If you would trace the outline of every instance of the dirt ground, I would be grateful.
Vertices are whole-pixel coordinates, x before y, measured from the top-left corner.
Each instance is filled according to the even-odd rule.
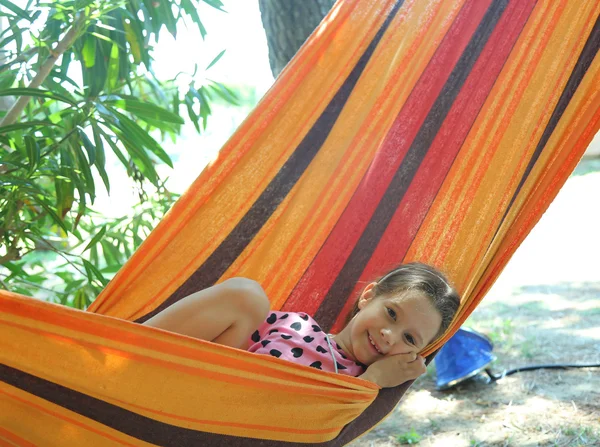
[[[600,190],[600,159],[583,161],[538,225],[516,253],[492,290],[464,325],[491,337],[497,359],[491,366],[495,373],[518,366],[553,363],[600,363],[600,244],[598,194]],[[600,446],[600,368],[561,370],[540,370],[517,373],[490,384],[481,376],[446,391],[436,391],[434,363],[425,375],[419,378],[390,416],[371,431],[349,445],[376,447],[405,445],[417,443],[421,446]]]

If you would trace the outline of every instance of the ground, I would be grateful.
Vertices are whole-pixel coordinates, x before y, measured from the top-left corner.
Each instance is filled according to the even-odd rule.
[[[598,194],[600,190],[600,160],[593,159],[582,162],[539,223],[516,253],[493,288],[464,326],[477,330],[492,339],[497,359],[491,366],[495,373],[518,366],[554,363],[600,363],[600,244]],[[350,444],[351,447],[378,447],[414,444],[445,447],[480,446],[600,446],[600,368],[561,370],[540,370],[517,373],[490,384],[481,376],[446,391],[436,391],[434,363],[425,375],[418,379],[389,417],[367,434]]]

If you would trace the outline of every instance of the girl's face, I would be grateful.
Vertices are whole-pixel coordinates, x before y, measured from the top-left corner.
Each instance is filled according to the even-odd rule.
[[[419,352],[435,337],[441,325],[441,316],[432,303],[429,297],[419,290],[409,290],[394,296],[375,296],[373,289],[376,283],[371,283],[365,289],[358,302],[359,312],[342,332],[336,337],[336,341],[340,340],[343,349],[358,361],[366,365],[370,365],[384,356]]]

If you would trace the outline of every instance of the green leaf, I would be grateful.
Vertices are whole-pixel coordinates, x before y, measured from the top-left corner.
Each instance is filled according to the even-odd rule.
[[[119,49],[116,43],[114,43],[111,49],[107,75],[108,83],[109,90],[113,90],[117,86],[119,78]]]
[[[205,70],[207,70],[209,69],[225,54],[226,50],[224,49],[216,56],[206,68]]]
[[[18,186],[23,189],[24,188],[30,191],[35,194],[45,194],[46,192],[37,185],[31,181],[9,175],[3,174],[0,178],[0,186],[6,187],[7,186]]]
[[[22,268],[21,266],[14,262],[8,262],[2,265],[2,266],[6,268],[12,272],[14,274],[20,276],[26,276],[27,274]]]
[[[29,161],[29,176],[33,173],[39,162],[40,156],[40,150],[38,145],[34,138],[28,135],[24,137],[27,154]]]
[[[94,66],[96,61],[96,39],[94,39],[92,35],[88,34],[86,37],[82,52],[83,59],[85,68],[90,68]]]
[[[85,280],[80,280],[82,279],[76,280],[71,279],[73,278],[65,278],[61,277],[66,284],[65,291],[65,292],[69,293],[74,290],[82,286],[85,282]],[[57,274],[57,276],[61,276],[59,275]],[[73,275],[68,275],[71,276]]]
[[[97,234],[96,234],[85,248],[82,253],[86,251],[96,244],[97,242],[101,240],[105,233],[106,233],[107,227],[105,224]]]
[[[127,168],[128,166],[128,161],[127,159],[119,148],[109,135],[106,134],[103,130],[98,127],[98,129],[100,133],[109,144],[113,150],[113,151],[117,156],[123,165]]]
[[[4,6],[4,7],[13,12],[17,16],[22,19],[24,19],[30,22],[32,22],[32,18],[27,14],[27,12],[20,8],[15,5],[13,1],[7,0],[0,0],[0,5]]]
[[[121,258],[121,254],[115,246],[105,239],[109,237],[108,235],[100,242],[104,256],[105,262],[108,265],[120,265],[119,259]],[[104,269],[101,270],[104,272]]]
[[[223,8],[222,10],[223,4],[220,0],[203,0],[204,2],[205,3],[221,11],[226,12]]]
[[[125,31],[126,35],[126,39],[129,44],[134,60],[135,65],[141,63],[142,54],[141,49],[142,45],[135,30],[131,23],[128,23],[124,21],[123,24]]]
[[[2,134],[18,130],[28,129],[33,127],[48,126],[56,126],[61,127],[49,121],[27,121],[29,122],[17,123],[0,127],[0,134]]]
[[[168,31],[172,34],[174,38],[176,38],[177,30],[176,20],[173,14],[171,6],[172,2],[169,0],[153,0],[160,2],[160,11],[159,15],[164,21],[165,26],[166,26]],[[158,41],[158,36],[156,36],[156,37]]]
[[[158,186],[158,174],[157,174],[152,161],[148,156],[145,151],[120,132],[118,136],[130,155],[132,160],[135,164],[149,181],[156,186]]]
[[[89,194],[92,203],[94,202],[95,196],[95,185],[93,177],[90,168],[90,164],[84,153],[81,149],[80,141],[73,141],[70,145],[71,149],[75,154],[78,161],[77,166],[83,175],[83,179],[79,177],[73,178],[77,185],[83,186],[83,190]],[[84,179],[84,183],[80,181]],[[83,197],[79,198],[83,200]],[[84,196],[82,193],[81,196]]]
[[[107,266],[102,269],[101,270],[102,273],[111,274],[116,273],[121,269],[122,265],[120,264],[115,264],[113,265],[109,265]]]
[[[67,234],[69,231],[64,222],[51,207],[50,205],[45,202],[45,200],[38,196],[32,196],[33,200],[37,203],[43,208],[56,224],[60,226]]]
[[[52,99],[64,102],[69,104],[73,106],[77,106],[77,102],[65,96],[45,90],[38,89],[32,88],[14,88],[10,89],[0,90],[0,96],[26,96],[39,97],[47,99]]]
[[[133,138],[133,141],[139,142],[140,144],[148,149],[169,166],[173,167],[171,159],[161,146],[145,131],[133,121],[119,112],[113,111],[119,121],[119,128],[127,135],[129,139]]]
[[[131,113],[144,120],[146,119],[162,121],[177,124],[184,124],[184,120],[178,115],[168,110],[151,103],[145,102],[130,98],[124,98],[122,99],[105,101],[105,104],[109,104]]]
[[[92,36],[97,37],[95,38],[100,39],[108,42],[112,44],[115,43],[111,38],[102,34],[95,32],[90,32],[89,34]]]
[[[235,105],[239,105],[239,99],[237,95],[230,89],[220,83],[214,82],[208,87],[213,91],[220,97],[228,103]]]
[[[0,73],[0,90],[4,90],[12,87],[13,86],[17,76],[17,73],[13,71],[6,71],[8,72]],[[0,48],[2,48],[2,44],[0,42]]]
[[[108,177],[105,168],[105,155],[104,148],[98,125],[95,121],[92,121],[92,126],[94,138],[94,142],[96,147],[96,160],[95,165],[102,179],[108,193],[110,194],[110,185]]]
[[[76,309],[83,310],[86,308],[86,295],[84,289],[79,289],[75,294],[72,307]]]
[[[71,209],[74,201],[74,185],[71,179],[65,178],[62,176],[57,176],[55,179],[55,184],[56,198],[57,210],[60,217],[64,218]],[[65,171],[64,167],[61,171]],[[70,172],[70,170],[66,172]]]
[[[194,23],[196,23],[198,27],[201,34],[202,39],[204,39],[207,33],[205,28],[202,23],[198,14],[196,5],[192,4],[191,0],[181,0],[181,6],[188,15],[190,15]]]
[[[195,112],[193,106],[193,100],[192,100],[190,92],[188,92],[184,99],[188,114],[189,117],[192,122],[198,133],[200,133],[199,121],[199,117]]]
[[[80,128],[78,128],[78,133],[86,150],[88,155],[89,165],[93,165],[95,163],[96,157],[96,149],[85,132]]]
[[[121,128],[117,120],[113,120],[111,129],[120,140],[135,164],[142,172],[154,185],[158,185],[158,177],[152,161],[143,149],[143,147],[138,146],[137,141],[130,139],[128,133]],[[123,156],[114,142],[104,134],[103,134],[115,152],[119,157],[124,165],[129,168],[127,160]]]
[[[108,282],[104,277],[97,267],[92,264],[88,261],[84,259],[83,260],[84,266],[88,275],[89,280],[90,278],[90,282],[93,277],[96,277],[105,287],[108,283]]]

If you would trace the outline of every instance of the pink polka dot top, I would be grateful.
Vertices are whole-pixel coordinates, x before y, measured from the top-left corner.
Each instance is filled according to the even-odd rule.
[[[330,344],[327,343],[327,336],[313,318],[304,313],[271,311],[267,318],[251,336],[248,351],[259,354],[269,355],[322,370],[335,372],[334,357],[338,372],[356,377],[362,375],[366,371],[366,366],[358,362],[349,359],[339,345],[329,337]],[[330,345],[333,351],[333,356],[330,350]]]

